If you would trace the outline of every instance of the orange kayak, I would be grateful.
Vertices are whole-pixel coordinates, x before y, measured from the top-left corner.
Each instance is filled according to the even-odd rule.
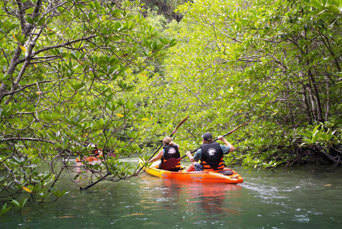
[[[90,162],[97,161],[101,161],[101,159],[97,157],[93,156],[89,156],[85,158],[84,158],[81,160],[80,158],[76,158],[75,161],[78,162],[86,161]]]
[[[213,171],[204,171],[180,172],[176,172],[164,170],[153,167],[147,167],[149,168],[144,168],[146,173],[157,177],[170,179],[174,179],[182,181],[196,182],[209,183],[225,183],[234,184],[241,183],[243,182],[243,178],[237,173],[233,170],[228,168],[225,168],[221,174],[221,172]]]
[[[76,163],[81,163],[79,162],[87,161],[89,163],[93,162],[96,163],[98,162],[99,163],[101,162],[103,158],[102,151],[99,152],[101,153],[95,153],[98,155],[93,156],[83,157],[81,160],[79,157],[75,159]],[[114,157],[117,156],[113,153],[109,153],[108,156],[110,157]]]

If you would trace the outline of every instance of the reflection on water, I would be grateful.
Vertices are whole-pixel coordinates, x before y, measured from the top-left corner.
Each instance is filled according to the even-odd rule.
[[[233,208],[229,208],[229,204],[228,206],[225,202],[225,198],[239,198],[239,194],[241,197],[241,192],[237,192],[231,193],[232,191],[241,190],[241,186],[230,184],[223,185],[225,184],[199,184],[198,186],[190,189],[192,195],[191,196],[194,202],[197,202],[207,213],[211,215],[228,214],[239,214],[239,212]]]
[[[199,183],[197,182],[191,183],[183,181],[179,181],[170,179],[160,179],[146,174],[142,177],[141,188],[143,190],[142,197],[145,206],[152,205],[158,205],[158,214],[165,220],[166,216],[171,219],[169,223],[175,228],[201,228],[208,224],[208,223],[219,228],[225,228],[225,218],[229,215],[239,215],[238,206],[234,203],[230,203],[233,198],[241,198],[242,187],[238,185],[226,184]],[[176,218],[181,217],[181,220],[172,220],[175,215]]]
[[[214,214],[222,214],[226,213],[233,214],[238,214],[238,211],[227,207],[225,204],[225,198],[235,198],[239,196],[239,192],[235,192],[235,196],[231,191],[241,190],[240,186],[231,184],[227,184],[197,183],[199,182],[191,183],[187,182],[168,179],[162,179],[162,185],[163,187],[161,191],[162,195],[162,199],[156,200],[163,203],[162,206],[166,209],[176,209],[177,207],[176,203],[179,201],[186,201],[187,204],[195,208],[201,207],[205,212],[211,215]]]
[[[21,213],[17,211],[12,211],[6,216],[0,218],[0,228],[126,228],[185,228],[189,229],[196,228],[281,228],[339,228],[342,223],[342,197],[341,193],[342,185],[342,170],[333,171],[305,169],[279,169],[274,172],[260,171],[247,171],[240,168],[234,168],[244,177],[244,183],[238,185],[224,184],[209,184],[181,182],[174,180],[163,179],[144,174],[134,178],[116,183],[108,182],[103,182],[93,187],[88,192],[79,192],[79,186],[84,186],[84,180],[76,184],[72,182],[75,173],[65,174],[63,182],[60,187],[70,190],[69,194],[56,202],[48,204],[28,204]]]

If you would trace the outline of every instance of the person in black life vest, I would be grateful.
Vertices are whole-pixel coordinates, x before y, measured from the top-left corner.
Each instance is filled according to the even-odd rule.
[[[189,151],[186,154],[189,158],[192,163],[186,170],[188,172],[195,170],[195,171],[210,170],[224,170],[223,158],[224,154],[226,154],[235,150],[234,146],[227,141],[222,135],[217,138],[225,144],[223,145],[213,141],[211,133],[206,133],[202,135],[203,145],[201,145],[200,149],[196,151],[195,155],[193,157]],[[200,159],[201,163],[197,163]]]
[[[163,138],[163,150],[162,150],[155,156],[150,160],[148,161],[151,163],[160,159],[161,159],[161,163],[159,165],[159,169],[161,164],[167,162],[165,161],[171,158],[180,158],[179,147],[176,143],[173,142],[171,137],[167,136]],[[175,167],[174,169],[170,169],[170,171],[179,171],[181,167],[180,164],[180,160]]]

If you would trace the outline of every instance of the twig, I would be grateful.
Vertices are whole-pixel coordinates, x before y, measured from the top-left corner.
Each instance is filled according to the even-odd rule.
[[[0,139],[0,142],[11,141],[31,141],[44,142],[48,143],[55,144],[55,142],[45,139],[36,138],[26,137],[12,137],[10,138],[6,138]]]
[[[86,190],[91,187],[95,185],[103,180],[108,176],[112,174],[108,172],[108,173],[95,182],[94,182],[91,184],[90,184],[83,188],[81,186],[80,189],[81,191]]]

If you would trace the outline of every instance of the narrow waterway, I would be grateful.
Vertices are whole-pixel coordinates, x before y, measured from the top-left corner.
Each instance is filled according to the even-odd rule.
[[[144,174],[128,180],[115,183],[105,181],[85,192],[79,192],[79,185],[71,181],[74,174],[65,174],[62,186],[71,192],[57,202],[40,205],[31,203],[21,211],[12,211],[7,215],[0,218],[0,228],[120,228],[209,228],[341,228],[342,222],[342,170],[323,169],[312,168],[300,168],[278,169],[273,172],[267,171],[248,171],[241,168],[234,168],[245,180],[242,185],[187,183],[157,178]]]

